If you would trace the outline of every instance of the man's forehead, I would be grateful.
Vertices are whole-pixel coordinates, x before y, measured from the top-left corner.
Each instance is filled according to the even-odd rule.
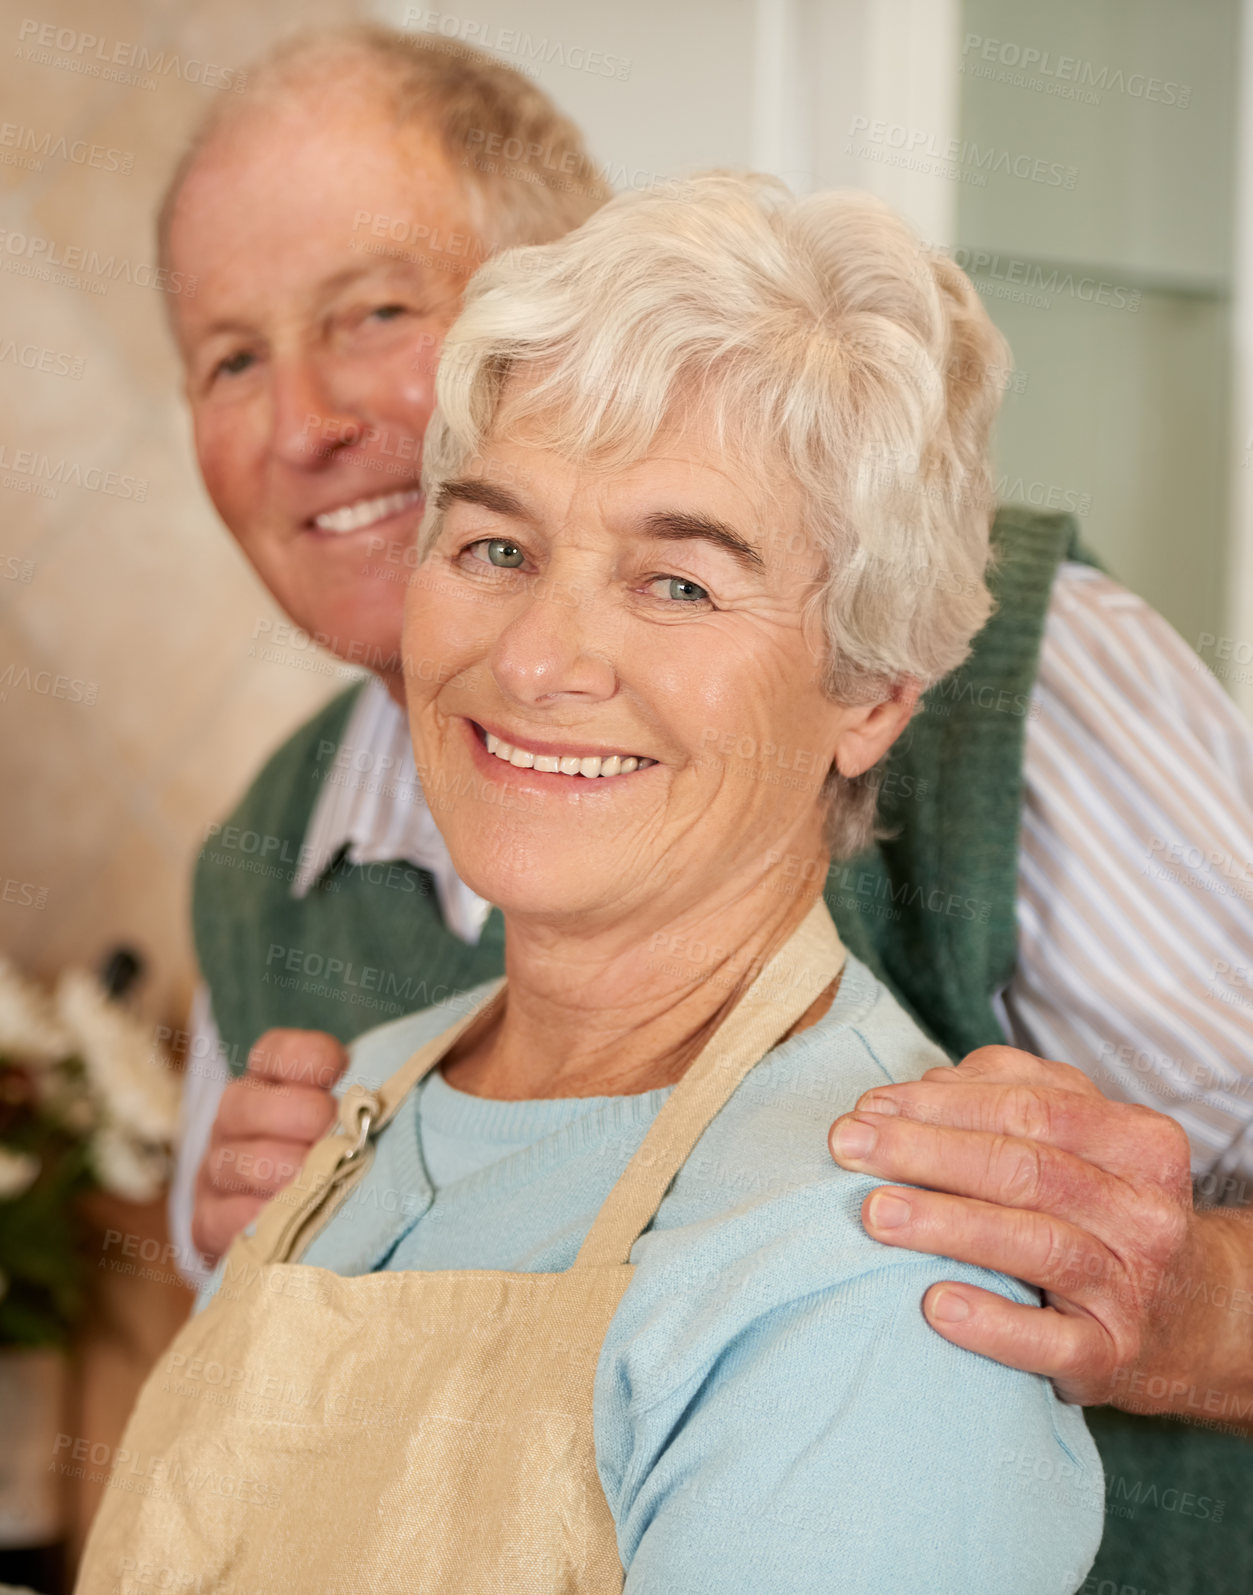
[[[253,117],[241,136],[206,149],[181,190],[169,235],[173,265],[198,277],[198,302],[182,307],[199,323],[227,304],[297,292],[313,298],[363,279],[398,280],[433,277],[455,294],[477,261],[463,188],[433,140],[399,135],[381,119],[321,127],[301,139],[299,126],[282,117],[272,122]]]
[[[352,222],[359,209],[387,207],[401,214],[427,211],[465,213],[467,206],[464,187],[435,134],[416,124],[400,127],[376,107],[345,101],[341,95],[320,116],[312,105],[286,104],[246,111],[207,142],[186,175],[174,211],[173,232],[177,235],[206,222],[216,229],[242,224],[314,228]]]

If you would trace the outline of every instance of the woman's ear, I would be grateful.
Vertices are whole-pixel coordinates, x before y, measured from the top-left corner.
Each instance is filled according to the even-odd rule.
[[[879,762],[906,726],[913,714],[922,690],[921,681],[908,677],[892,684],[888,697],[869,704],[853,706],[836,742],[834,763],[840,774],[847,778],[858,776]]]

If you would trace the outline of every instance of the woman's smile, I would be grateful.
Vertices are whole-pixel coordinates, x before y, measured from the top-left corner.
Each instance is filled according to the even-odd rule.
[[[529,786],[540,786],[541,790],[568,791],[571,781],[604,780],[643,773],[660,762],[644,755],[591,747],[588,743],[560,743],[531,738],[512,732],[506,736],[466,718],[462,723],[469,731],[476,764],[495,780],[516,773]],[[537,777],[554,778],[539,783]]]

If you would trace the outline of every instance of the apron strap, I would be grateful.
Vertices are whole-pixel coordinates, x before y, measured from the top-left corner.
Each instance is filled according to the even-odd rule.
[[[405,1064],[373,1091],[357,1083],[349,1087],[339,1102],[337,1124],[311,1148],[297,1177],[261,1211],[252,1237],[244,1237],[251,1262],[276,1263],[290,1261],[332,1216],[372,1159],[374,1136],[389,1123],[412,1088],[441,1061],[455,1041],[503,1000],[503,978],[458,1021],[422,1046]]]
[[[762,970],[677,1085],[597,1215],[574,1264],[575,1268],[623,1264],[701,1135],[749,1071],[796,1022],[841,971],[846,954],[826,906],[820,896],[792,936]],[[329,1221],[372,1160],[374,1138],[392,1120],[407,1095],[477,1021],[486,1021],[504,999],[503,978],[466,1015],[428,1042],[374,1091],[353,1084],[340,1100],[338,1123],[309,1153],[297,1177],[260,1212],[253,1235],[236,1239],[252,1264],[288,1262],[300,1254],[316,1232]]]
[[[674,1089],[649,1128],[645,1138],[602,1206],[576,1258],[574,1268],[604,1267],[627,1264],[632,1246],[650,1223],[665,1194],[702,1134],[755,1064],[779,1041],[841,972],[846,954],[826,905],[820,896],[792,936],[766,965]]]

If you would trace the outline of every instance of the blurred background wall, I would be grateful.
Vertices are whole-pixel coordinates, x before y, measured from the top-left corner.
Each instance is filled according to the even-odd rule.
[[[1236,0],[867,0],[638,0],[631,8],[577,0],[475,0],[455,13],[400,1],[274,0],[263,7],[238,0],[19,0],[4,13],[0,126],[0,537],[0,738],[0,944],[36,972],[97,958],[119,940],[136,945],[152,969],[142,998],[156,1016],[177,1023],[193,978],[186,915],[189,867],[208,823],[224,812],[270,746],[344,680],[344,670],[299,638],[276,649],[255,646],[278,616],[209,508],[194,470],[161,291],[151,285],[153,207],[176,152],[202,112],[270,42],[298,26],[365,16],[486,42],[535,75],[583,125],[617,187],[713,163],[772,167],[800,187],[853,182],[881,192],[969,269],[1015,352],[998,443],[1003,496],[1078,509],[1091,545],[1198,646],[1238,696],[1253,682],[1239,524],[1250,456],[1232,367],[1241,24]],[[77,246],[114,265],[63,282],[29,273],[43,256]],[[118,44],[137,65],[110,81],[101,62]],[[612,77],[581,67],[593,51],[623,62]]]

